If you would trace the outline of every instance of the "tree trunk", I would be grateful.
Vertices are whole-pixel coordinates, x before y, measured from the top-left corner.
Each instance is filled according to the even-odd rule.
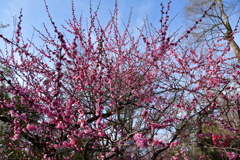
[[[238,60],[238,63],[240,63],[240,49],[236,42],[230,38],[232,38],[232,31],[233,33],[231,26],[229,22],[229,18],[225,12],[223,6],[222,0],[217,0],[219,7],[220,10],[222,15],[224,18],[224,22],[223,22],[226,29],[227,30],[225,34],[226,38],[226,40],[229,40],[230,45],[232,48]]]
[[[229,42],[231,47],[232,47],[233,50],[238,60],[238,63],[240,63],[240,49],[238,45],[234,40],[230,40]]]

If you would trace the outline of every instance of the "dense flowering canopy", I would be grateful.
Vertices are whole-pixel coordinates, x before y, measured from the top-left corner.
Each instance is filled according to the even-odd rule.
[[[13,73],[14,77],[9,77],[1,70],[1,79],[3,92],[8,93],[9,97],[2,97],[0,102],[1,112],[1,120],[7,123],[9,127],[2,141],[6,142],[1,150],[1,159],[11,155],[5,150],[11,150],[23,157],[32,157],[42,159],[66,159],[70,158],[89,159],[93,158],[102,159],[147,159],[176,158],[181,157],[188,158],[185,142],[192,139],[193,134],[192,130],[196,130],[195,141],[208,140],[208,146],[219,150],[221,156],[236,157],[239,152],[239,145],[232,141],[239,132],[239,119],[229,119],[230,115],[234,116],[239,115],[239,95],[238,90],[240,66],[232,62],[235,57],[231,57],[229,45],[218,39],[211,42],[207,41],[194,48],[183,45],[184,40],[197,26],[207,12],[203,12],[203,16],[188,30],[178,38],[175,34],[168,35],[170,21],[168,13],[170,9],[170,1],[166,9],[162,6],[160,24],[160,28],[156,28],[147,23],[138,29],[139,36],[135,37],[131,35],[129,30],[130,18],[122,34],[119,29],[117,3],[111,18],[106,26],[102,26],[98,19],[97,13],[90,8],[90,26],[85,30],[82,25],[82,17],[76,19],[72,6],[72,19],[63,27],[67,33],[72,35],[72,39],[66,37],[54,23],[46,7],[52,26],[52,32],[45,27],[46,34],[38,32],[43,44],[40,48],[31,41],[26,42],[21,39],[21,13],[15,34],[15,39],[10,40],[1,35],[1,39],[6,42],[6,49],[1,50],[0,63]],[[215,124],[222,130],[227,130],[227,135],[212,133],[204,128]]]

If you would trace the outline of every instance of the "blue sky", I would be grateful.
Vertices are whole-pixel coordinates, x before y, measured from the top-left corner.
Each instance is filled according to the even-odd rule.
[[[1,0],[0,11],[0,20],[5,24],[10,24],[10,27],[1,30],[2,34],[7,37],[11,37],[13,32],[13,18],[14,16],[18,17],[20,12],[21,7],[23,10],[23,16],[22,29],[23,37],[27,37],[30,38],[33,32],[32,26],[36,27],[37,29],[42,30],[43,28],[43,23],[46,23],[49,29],[52,29],[48,18],[43,0]],[[149,21],[153,23],[155,27],[159,27],[158,21],[160,17],[160,3],[168,4],[168,0],[161,0],[163,1],[155,0],[118,0],[119,8],[119,15],[123,20],[123,21],[127,22],[129,15],[131,6],[133,9],[131,26],[133,30],[134,29],[142,25],[147,13]],[[59,27],[62,24],[66,24],[65,20],[71,19],[71,0],[46,0],[49,7],[49,10],[54,21]],[[171,30],[174,31],[181,27],[184,23],[183,22],[183,17],[181,14],[184,3],[184,0],[173,0],[171,7],[170,15],[170,19],[174,17],[178,12],[179,14],[173,22]],[[105,25],[110,18],[109,10],[113,11],[114,7],[114,0],[102,0],[99,12],[99,18]],[[84,19],[89,18],[89,0],[73,0],[75,5],[75,12],[78,17],[82,12]],[[99,0],[92,0],[93,7],[95,10]]]
[[[33,31],[33,26],[39,30],[44,32],[43,24],[44,22],[49,30],[53,29],[45,9],[44,0],[0,0],[0,21],[4,24],[10,24],[10,26],[4,29],[0,29],[0,33],[6,37],[11,38],[12,37],[14,25],[13,24],[13,18],[14,16],[18,17],[20,13],[20,9],[23,8],[22,35],[25,38],[31,38]],[[160,12],[161,7],[159,5],[162,1],[165,6],[170,0],[118,0],[119,17],[121,17],[125,23],[126,21],[127,23],[131,7],[133,8],[132,11],[131,28],[137,36],[139,33],[136,29],[136,27],[140,27],[143,23],[143,19],[148,15],[149,20],[157,29],[160,27],[160,23],[158,21],[161,15]],[[71,19],[71,4],[72,0],[46,0],[49,7],[49,10],[54,21],[59,28],[61,24],[66,25],[65,20]],[[181,27],[186,28],[186,23],[184,23],[183,10],[184,4],[188,1],[184,0],[172,0],[170,14],[170,19],[174,17],[177,13],[179,15],[175,18],[170,26],[170,32],[172,33]],[[109,10],[113,11],[114,7],[115,0],[102,0],[98,14],[103,26],[107,23],[110,18],[110,14]],[[77,18],[82,14],[85,22],[88,17],[89,21],[89,0],[73,0],[75,5],[75,10]],[[93,10],[95,10],[99,0],[92,0]],[[234,36],[238,41],[239,42],[238,36]],[[41,41],[37,41],[37,43],[41,43]],[[183,28],[180,33],[184,31]],[[37,36],[35,33],[35,39]],[[87,27],[84,25],[85,29]]]

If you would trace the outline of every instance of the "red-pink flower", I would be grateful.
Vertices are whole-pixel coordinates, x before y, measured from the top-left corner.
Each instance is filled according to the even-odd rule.
[[[228,156],[230,160],[234,160],[240,157],[239,156],[239,155],[233,152],[226,152],[226,156]]]
[[[141,138],[142,138],[142,134],[140,133],[138,133],[134,135],[134,140],[136,141]]]
[[[29,123],[26,127],[28,131],[33,131],[37,130],[37,127],[34,126],[30,124]]]
[[[64,126],[62,121],[59,121],[57,124],[56,128],[60,129],[64,129],[66,127]]]
[[[142,117],[145,118],[147,117],[148,113],[147,109],[146,111],[145,109],[142,113]]]
[[[153,140],[152,145],[152,146],[156,146],[160,145],[159,141],[157,140]]]
[[[204,134],[199,134],[198,137],[203,138],[204,138]]]
[[[217,146],[218,142],[218,140],[217,142],[218,136],[213,133],[212,134],[212,139],[214,146]]]
[[[148,145],[148,139],[144,138],[141,138],[137,140],[136,143],[137,147],[144,148],[146,148]]]
[[[49,108],[48,107],[44,107],[43,110],[44,113],[47,114],[50,112]]]
[[[103,132],[99,132],[98,135],[102,137],[106,136],[105,135],[105,133]]]

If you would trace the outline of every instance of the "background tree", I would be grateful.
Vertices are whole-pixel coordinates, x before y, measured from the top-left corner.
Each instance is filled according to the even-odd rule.
[[[239,54],[240,52],[239,47],[235,40],[233,36],[234,34],[238,33],[239,13],[239,1],[230,1],[216,0],[208,1],[202,0],[198,1],[192,0],[186,1],[184,12],[187,22],[194,22],[197,20],[198,25],[196,30],[191,32],[191,36],[190,43],[196,46],[200,44],[198,42],[209,40],[208,41],[216,42],[221,39],[227,40],[229,43],[239,61]],[[199,127],[198,133],[212,133],[207,131],[211,130],[215,134],[219,136],[225,136],[227,135],[231,137],[237,136],[239,128],[236,124],[239,124],[237,116],[239,118],[237,111],[233,112],[235,109],[234,105],[239,102],[232,100],[231,104],[228,98],[227,103],[227,109],[226,104],[221,97],[225,99],[231,95],[232,89],[229,91],[224,91],[225,93],[218,98],[218,106],[221,106],[222,110],[214,110],[215,114],[218,112],[224,113],[221,118],[219,117],[218,123],[214,123],[212,127],[208,126],[206,131],[205,122],[210,122],[217,117],[211,117],[211,113],[206,115],[209,119],[203,123]],[[204,153],[206,157],[206,155],[212,156],[214,157],[219,150],[213,149],[209,143],[207,148],[206,146],[201,144],[203,148],[200,150],[204,150],[209,153]],[[234,125],[225,126],[231,122],[235,124],[234,127],[237,131],[234,135],[229,133],[229,128]],[[201,13],[207,10],[212,3],[215,3],[211,10],[205,15],[203,19],[201,17]],[[237,89],[236,84],[239,82],[235,81],[231,81],[231,86],[236,86],[232,88]],[[216,126],[218,126],[221,132],[216,130]],[[202,138],[197,137],[203,144]],[[224,123],[225,127],[221,127],[220,124],[223,124]],[[236,145],[234,142],[228,145]],[[206,149],[210,149],[211,155]],[[214,147],[213,142],[212,147]],[[217,36],[219,39],[216,39]],[[211,92],[215,92],[214,90]]]
[[[240,50],[239,46],[235,40],[233,39],[233,35],[237,33],[238,31],[239,16],[240,8],[239,1],[237,0],[187,0],[185,3],[184,13],[186,21],[190,22],[190,24],[201,18],[202,12],[206,11],[213,3],[215,4],[210,11],[206,14],[205,13],[205,18],[200,21],[198,21],[199,25],[197,25],[197,29],[190,33],[193,39],[190,40],[190,43],[195,43],[204,40],[208,40],[217,41],[216,37],[221,38],[228,41],[235,54],[238,58],[238,62],[240,62]]]

